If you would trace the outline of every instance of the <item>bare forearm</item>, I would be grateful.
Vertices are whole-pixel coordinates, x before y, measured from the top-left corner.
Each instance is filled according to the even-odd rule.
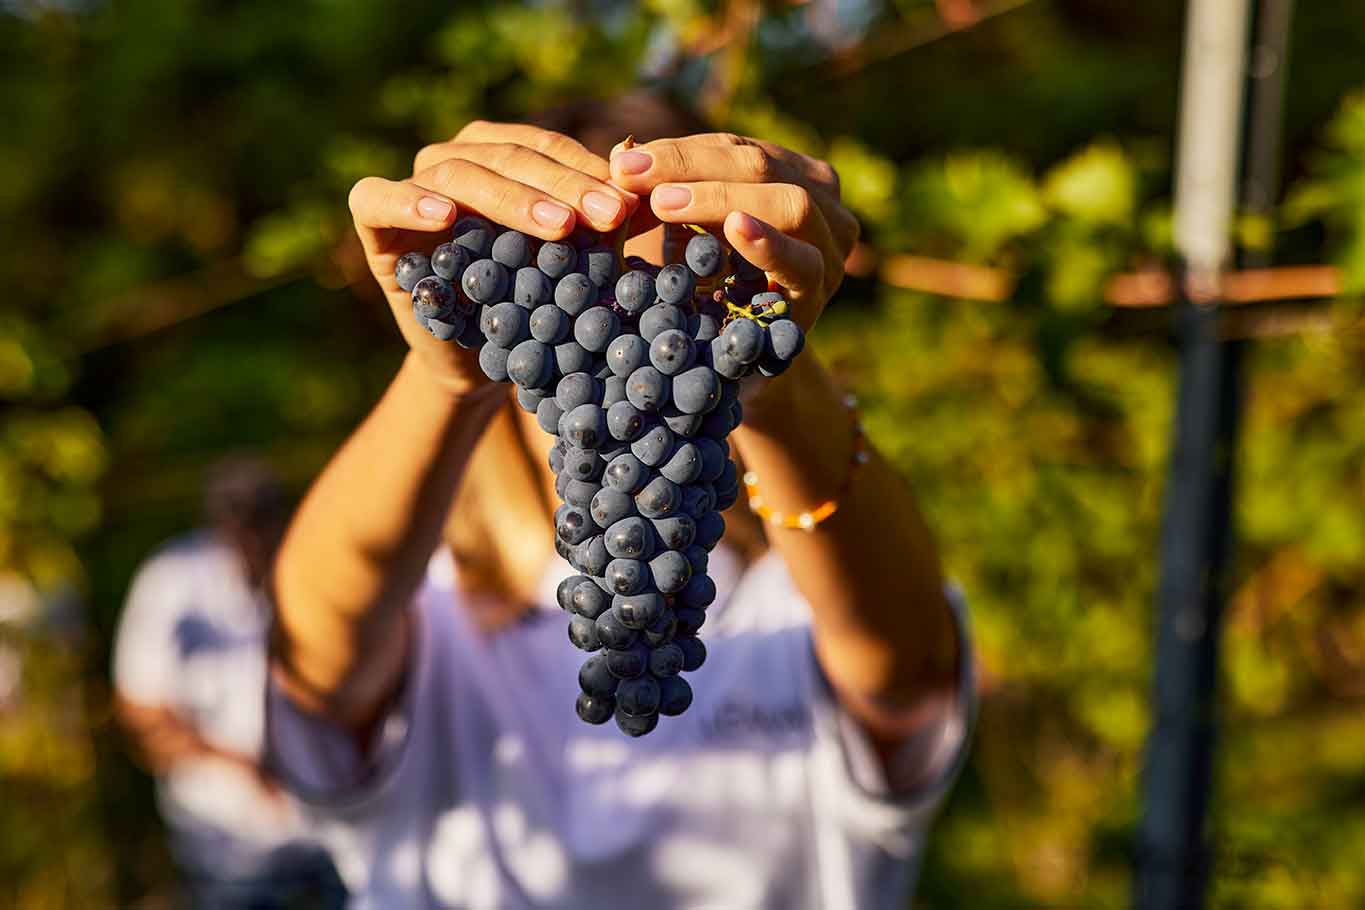
[[[288,531],[275,568],[275,591],[280,623],[276,654],[299,684],[325,703],[331,697],[352,703],[338,710],[363,715],[395,680],[405,648],[402,640],[404,614],[423,578],[428,559],[437,546],[456,486],[483,430],[503,400],[504,391],[488,385],[469,392],[442,387],[410,354],[381,401],[324,470],[308,493]]]
[[[150,773],[162,775],[178,764],[195,759],[214,758],[254,769],[255,762],[249,757],[217,747],[203,739],[191,726],[183,721],[170,709],[139,704],[117,695],[115,703],[116,713],[134,748],[135,755],[141,765]]]
[[[913,704],[920,697],[953,683],[957,656],[956,631],[946,602],[936,548],[907,485],[876,452],[872,453],[840,500],[837,512],[811,532],[767,526],[770,542],[782,553],[796,583],[814,610],[816,642],[823,666],[838,689],[859,700],[881,705]],[[850,472],[854,439],[852,416],[843,405],[840,391],[812,355],[807,355],[746,408],[745,423],[733,436],[747,469],[756,473],[765,502],[775,510],[795,515],[833,497]]]

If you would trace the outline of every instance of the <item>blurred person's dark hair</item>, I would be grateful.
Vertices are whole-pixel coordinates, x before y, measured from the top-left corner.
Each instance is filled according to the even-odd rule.
[[[273,468],[261,458],[247,455],[232,455],[218,461],[209,468],[205,478],[203,510],[206,523],[237,550],[243,559],[248,576],[253,584],[261,584],[282,537],[288,516],[288,506],[283,486]]]
[[[714,129],[698,114],[671,96],[650,90],[638,90],[620,96],[578,100],[531,116],[526,120],[531,124],[573,137],[597,154],[606,156],[617,143],[631,135],[639,142],[710,132]]]

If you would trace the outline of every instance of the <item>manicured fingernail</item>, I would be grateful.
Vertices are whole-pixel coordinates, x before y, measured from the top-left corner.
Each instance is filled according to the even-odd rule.
[[[692,197],[691,190],[684,186],[665,185],[656,188],[653,193],[653,202],[658,208],[672,210],[684,208],[690,204]]]
[[[567,208],[559,204],[547,201],[541,201],[534,204],[531,210],[532,218],[542,226],[549,228],[560,228],[572,217],[572,212]]]
[[[453,205],[450,201],[430,196],[424,196],[417,202],[417,211],[423,218],[439,222],[446,220],[453,210]]]
[[[733,223],[733,229],[739,234],[741,238],[749,242],[756,242],[764,237],[765,233],[763,226],[757,219],[745,213],[738,213]]]
[[[652,155],[636,150],[622,152],[611,160],[617,167],[620,172],[629,175],[637,175],[649,170],[652,165]]]
[[[609,223],[619,216],[623,207],[621,201],[615,197],[598,191],[590,191],[582,197],[582,208],[596,221],[602,223]]]

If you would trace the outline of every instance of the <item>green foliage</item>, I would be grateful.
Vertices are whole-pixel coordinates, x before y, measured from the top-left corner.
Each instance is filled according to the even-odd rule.
[[[204,463],[238,446],[258,446],[301,488],[374,398],[401,355],[384,310],[355,268],[345,193],[364,174],[404,177],[420,145],[447,139],[471,118],[512,119],[570,99],[626,92],[647,67],[730,128],[832,160],[867,239],[883,254],[906,252],[1010,269],[1020,279],[1007,303],[964,303],[888,288],[847,291],[812,338],[815,348],[863,398],[870,435],[913,482],[973,611],[986,694],[973,761],[931,843],[920,903],[934,907],[1116,906],[1126,904],[1150,678],[1151,608],[1174,390],[1173,359],[1161,339],[1123,340],[1110,331],[1101,291],[1109,275],[1170,253],[1169,152],[1181,4],[1032,4],[952,38],[834,72],[819,40],[800,34],[807,8],[768,4],[762,26],[701,62],[686,55],[744,19],[725,4],[687,0],[621,3],[346,4],[135,0],[112,5],[8,4],[0,12],[0,122],[23,126],[0,131],[0,401],[0,584],[42,604],[76,584],[88,593],[91,640],[86,652],[42,635],[44,609],[0,621],[0,641],[26,654],[25,701],[0,709],[0,904],[126,906],[167,881],[163,864],[146,862],[153,808],[114,756],[102,679],[109,634],[132,567],[161,539],[193,522]],[[1365,619],[1357,592],[1365,588],[1365,408],[1358,393],[1365,356],[1354,303],[1337,303],[1335,335],[1264,341],[1254,351],[1241,462],[1239,575],[1226,630],[1214,906],[1353,906],[1365,899],[1352,836],[1360,826]],[[1352,289],[1365,288],[1365,96],[1341,96],[1359,80],[1365,13],[1300,6],[1289,116],[1291,196],[1275,217],[1238,220],[1243,247],[1282,250],[1286,261],[1340,260]],[[869,5],[868,53],[934,4]]]

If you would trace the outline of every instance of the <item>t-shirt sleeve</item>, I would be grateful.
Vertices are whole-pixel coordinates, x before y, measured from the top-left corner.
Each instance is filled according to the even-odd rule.
[[[136,574],[119,621],[113,656],[113,674],[115,686],[120,695],[135,703],[146,705],[160,705],[174,701],[179,665],[179,651],[175,636],[176,623],[189,595],[188,565],[171,553],[161,553],[145,563]]]
[[[960,654],[958,684],[953,698],[942,707],[939,718],[900,746],[887,762],[880,759],[863,727],[840,705],[811,648],[813,706],[817,727],[817,750],[826,752],[816,762],[824,785],[840,794],[836,804],[843,807],[843,820],[868,838],[877,839],[926,828],[958,776],[968,754],[977,703],[974,660],[965,603],[959,591],[950,587],[947,595],[957,625]]]

